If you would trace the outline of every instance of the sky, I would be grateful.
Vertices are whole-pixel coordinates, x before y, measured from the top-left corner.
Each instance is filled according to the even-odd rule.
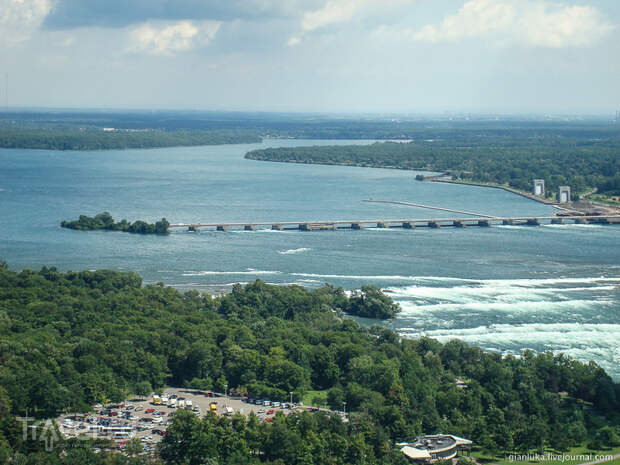
[[[620,107],[620,0],[0,0],[0,104],[8,99],[10,107],[100,108],[107,109],[177,109],[298,112],[440,114],[445,112],[523,114],[614,114]]]

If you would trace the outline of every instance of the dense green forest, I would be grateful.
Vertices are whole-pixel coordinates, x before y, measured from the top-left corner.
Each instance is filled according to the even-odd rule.
[[[101,230],[118,231],[141,234],[167,234],[170,223],[164,218],[154,223],[148,223],[141,220],[137,220],[132,223],[124,219],[118,222],[116,222],[109,212],[103,212],[91,217],[81,214],[78,220],[68,221],[61,221],[60,226],[64,228],[79,230]]]
[[[384,306],[377,314],[394,312],[392,300],[370,287],[348,297],[342,289],[328,286],[310,291],[298,286],[271,286],[258,281],[245,286],[235,285],[230,294],[216,298],[193,291],[183,293],[162,284],[143,286],[139,274],[108,271],[59,272],[53,268],[15,272],[2,263],[0,271],[0,461],[33,464],[140,463],[148,459],[95,454],[72,439],[60,444],[53,454],[42,451],[40,444],[24,440],[15,415],[46,417],[65,411],[88,410],[94,402],[120,401],[133,393],[145,395],[168,384],[221,391],[225,385],[253,395],[287,400],[289,390],[299,398],[309,390],[325,391],[327,407],[340,410],[345,401],[351,420],[344,424],[337,415],[303,413],[276,417],[273,423],[258,423],[256,417],[208,418],[179,415],[163,442],[159,459],[168,464],[402,464],[402,454],[395,453],[393,444],[423,433],[446,432],[470,438],[486,451],[499,452],[538,450],[546,446],[561,451],[589,440],[594,447],[617,441],[616,426],[620,417],[620,387],[596,363],[580,363],[562,355],[523,353],[520,358],[489,353],[455,340],[445,344],[427,338],[403,339],[383,326],[361,327],[345,313]]]
[[[101,129],[86,130],[82,131],[69,129],[8,129],[0,127],[0,148],[14,148],[64,150],[103,150],[153,148],[180,146],[193,146],[260,142],[261,139],[255,131],[211,130],[190,131],[186,130],[169,131],[153,130],[132,132],[126,131],[115,131],[105,132]]]
[[[620,142],[617,138],[595,139],[581,139],[566,137],[508,137],[476,136],[472,134],[468,138],[453,137],[438,140],[414,141],[407,143],[386,142],[363,146],[324,146],[264,149],[249,152],[245,158],[259,160],[302,163],[334,164],[379,167],[445,172],[460,180],[503,185],[525,191],[531,191],[533,178],[545,179],[548,196],[555,194],[559,185],[570,185],[575,196],[597,187],[599,192],[612,194],[620,189]]]

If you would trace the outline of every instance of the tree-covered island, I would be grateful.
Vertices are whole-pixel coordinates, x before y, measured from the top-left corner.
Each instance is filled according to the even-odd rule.
[[[167,234],[170,223],[164,218],[154,223],[148,223],[141,220],[137,220],[132,223],[124,219],[118,222],[107,212],[103,212],[91,217],[81,214],[78,220],[68,221],[62,221],[60,224],[61,227],[70,229],[88,231],[100,230],[119,231],[140,234]]]

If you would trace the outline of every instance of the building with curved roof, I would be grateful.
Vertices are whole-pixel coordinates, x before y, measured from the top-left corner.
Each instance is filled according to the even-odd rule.
[[[401,451],[409,460],[419,463],[431,463],[438,460],[446,460],[454,458],[459,451],[470,451],[473,443],[469,440],[452,435],[430,435],[419,437],[412,443],[399,443],[398,446],[401,446]]]

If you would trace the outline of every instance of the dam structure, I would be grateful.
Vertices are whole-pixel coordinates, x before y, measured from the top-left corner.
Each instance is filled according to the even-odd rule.
[[[249,222],[210,222],[174,223],[169,225],[169,229],[181,228],[191,232],[198,232],[202,230],[222,231],[239,230],[252,231],[268,229],[281,231],[285,230],[306,231],[347,230],[361,230],[367,228],[398,228],[407,229],[426,228],[437,229],[446,227],[463,228],[472,226],[483,227],[488,227],[500,225],[521,226],[539,226],[543,224],[588,224],[609,225],[620,224],[620,215],[566,215],[564,216],[503,217],[478,216],[462,217],[444,217],[420,219],[374,219],[350,220],[279,221]]]

